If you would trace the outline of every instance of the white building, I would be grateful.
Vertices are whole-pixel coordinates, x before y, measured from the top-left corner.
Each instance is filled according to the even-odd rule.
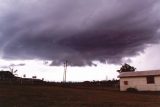
[[[125,72],[119,74],[121,75],[117,76],[120,78],[120,91],[125,91],[129,88],[134,88],[138,90],[139,91],[160,91],[160,70],[154,70],[150,71],[143,71],[129,72]]]

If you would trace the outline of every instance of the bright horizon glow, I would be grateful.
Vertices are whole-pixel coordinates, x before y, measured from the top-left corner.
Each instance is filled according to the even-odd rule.
[[[13,63],[16,65],[16,64],[25,63],[25,66],[14,66],[16,67],[13,68],[18,70],[17,73],[19,77],[23,77],[23,76],[25,73],[27,78],[32,78],[32,76],[37,76],[38,79],[40,79],[44,78],[45,81],[59,81],[57,82],[63,81],[63,74],[64,70],[63,66],[55,67],[57,66],[49,66],[44,64],[44,61],[36,60],[29,60],[19,61],[21,60],[11,61],[4,60],[0,59],[1,67],[4,66],[7,68],[1,68],[0,70],[8,70],[10,69],[6,67]],[[117,70],[115,69],[119,69],[114,65],[110,65],[110,66],[103,64],[98,64],[98,66],[96,67],[91,67],[87,66],[83,67],[72,67],[68,66],[67,71],[67,81],[91,81],[96,80],[94,81],[110,79],[116,78],[118,74],[116,72],[114,73],[112,72]]]
[[[7,68],[1,68],[7,66],[8,66],[11,64],[20,64],[24,63],[26,65],[24,66],[16,66],[13,68],[18,70],[17,73],[19,77],[23,77],[24,74],[26,74],[26,78],[32,78],[32,76],[37,76],[38,79],[40,79],[44,78],[45,81],[54,81],[59,82],[63,81],[63,74],[64,70],[63,66],[55,67],[57,66],[50,66],[48,65],[52,62],[48,61],[48,64],[44,64],[44,61],[40,60],[8,60],[0,59],[0,63],[1,69],[0,70],[10,70]],[[120,67],[120,65],[106,64],[102,64],[97,62],[97,65],[99,66],[95,66],[89,67],[90,66],[78,67],[70,67],[70,65],[67,69],[67,81],[72,81],[76,82],[80,81],[94,81],[92,80],[99,81],[104,80],[109,79],[107,80],[117,79],[118,73],[115,71],[118,70]],[[160,68],[158,65],[159,59],[160,61],[159,52],[158,54],[160,45],[153,45],[144,50],[144,53],[142,53],[138,56],[132,58],[123,58],[125,59],[124,62],[130,59],[133,61],[129,63],[129,64],[137,68],[136,71],[153,70],[160,69]],[[154,56],[150,56],[153,54],[154,52]]]

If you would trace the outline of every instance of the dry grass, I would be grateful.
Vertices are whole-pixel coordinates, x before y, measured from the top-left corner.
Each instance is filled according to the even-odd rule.
[[[43,86],[33,86],[7,85],[0,85],[0,107],[144,107],[142,106],[149,107],[160,107],[160,98],[159,93],[137,93],[119,92],[119,90],[115,89],[98,89],[90,88],[86,89],[68,88],[49,86],[51,87]]]

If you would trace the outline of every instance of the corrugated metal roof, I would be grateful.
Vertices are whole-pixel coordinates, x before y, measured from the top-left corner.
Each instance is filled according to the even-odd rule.
[[[120,76],[119,74],[118,78],[129,77],[136,77],[149,76],[155,76],[160,75],[160,70],[152,70],[148,71],[142,71],[128,72],[124,72],[120,73]]]

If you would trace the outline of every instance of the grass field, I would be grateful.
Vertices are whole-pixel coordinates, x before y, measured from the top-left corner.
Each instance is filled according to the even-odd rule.
[[[160,93],[146,93],[148,92],[142,93],[137,93],[121,92],[117,89],[105,88],[107,89],[95,88],[68,88],[52,86],[31,86],[27,85],[23,86],[17,85],[0,85],[0,107],[160,107]]]

